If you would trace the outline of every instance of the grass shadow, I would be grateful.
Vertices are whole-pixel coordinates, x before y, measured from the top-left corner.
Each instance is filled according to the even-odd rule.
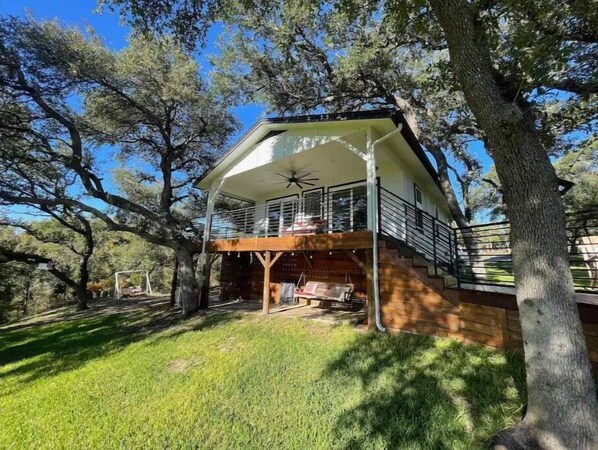
[[[236,318],[236,314],[220,313],[183,319],[171,309],[166,308],[144,309],[136,309],[124,305],[120,311],[112,305],[108,313],[98,310],[84,317],[77,317],[58,321],[4,330],[0,336],[0,381],[10,379],[10,384],[0,391],[0,395],[9,395],[23,385],[34,381],[42,377],[50,377],[66,371],[74,370],[91,361],[119,351],[131,344],[154,335],[156,340],[169,339],[189,331],[213,328]]]
[[[360,383],[361,397],[338,416],[336,425],[339,448],[421,448],[425,449],[476,448],[483,446],[494,433],[509,425],[512,417],[522,413],[524,382],[524,367],[520,358],[513,354],[504,354],[478,346],[465,346],[451,339],[439,339],[428,336],[403,333],[384,337],[367,332],[358,338],[327,367],[324,376],[344,377],[347,383]]]

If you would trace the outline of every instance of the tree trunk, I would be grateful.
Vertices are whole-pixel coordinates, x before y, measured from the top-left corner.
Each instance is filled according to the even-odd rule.
[[[516,99],[504,87],[504,82],[493,66],[482,23],[477,16],[473,4],[463,0],[430,0],[446,38],[453,68],[465,94],[469,106],[488,137],[507,206],[507,215],[511,223],[511,237],[517,300],[520,316],[526,361],[528,406],[525,418],[509,436],[512,445],[575,449],[597,448],[598,410],[595,387],[591,374],[586,346],[576,303],[566,241],[564,210],[558,190],[557,177],[535,128],[533,113],[522,99]]]
[[[88,267],[89,261],[93,254],[94,248],[94,242],[92,230],[90,225],[86,220],[85,224],[86,232],[84,236],[85,238],[85,247],[80,261],[78,286],[76,290],[77,302],[77,310],[84,310],[88,309],[88,301],[90,297],[88,289],[89,275],[89,269]]]
[[[187,317],[198,311],[199,305],[199,288],[195,276],[195,272],[193,258],[193,252],[184,248],[180,248],[176,250],[176,255],[178,262],[178,269],[179,295],[180,303],[182,308],[183,316]]]
[[[27,283],[25,295],[24,299],[22,313],[24,318],[25,317],[26,317],[28,313],[28,307],[30,298],[31,290],[31,286],[33,279],[33,271],[29,269],[29,275],[27,278]]]
[[[170,305],[171,307],[175,306],[176,300],[176,295],[178,280],[178,259],[175,254],[174,261],[174,266],[172,279],[171,284],[170,301]]]
[[[89,292],[87,288],[89,280],[89,273],[88,266],[89,256],[85,255],[81,259],[79,270],[79,277],[77,289],[76,288],[77,308],[79,310],[84,310],[88,309]]]

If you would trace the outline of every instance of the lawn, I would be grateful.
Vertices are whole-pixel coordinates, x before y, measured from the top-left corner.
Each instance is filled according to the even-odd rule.
[[[93,313],[52,323],[0,328],[0,448],[196,448],[421,448],[430,449],[481,448],[493,434],[515,422],[522,414],[523,368],[519,357],[480,347],[462,345],[452,340],[410,334],[388,335],[358,331],[348,326],[334,326],[302,320],[220,313],[185,321],[173,321],[142,309]]]

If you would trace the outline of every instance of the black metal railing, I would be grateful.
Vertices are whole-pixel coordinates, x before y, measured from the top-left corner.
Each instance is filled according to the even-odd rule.
[[[438,275],[439,271],[449,274],[456,275],[456,251],[453,228],[440,220],[386,189],[378,187],[379,205],[379,231],[382,236],[389,237],[402,243],[411,248],[433,264],[434,270]]]
[[[509,222],[501,222],[454,228],[390,191],[377,185],[378,215],[377,232],[384,238],[398,241],[429,261],[436,274],[452,275],[457,286],[469,285],[514,286]],[[368,229],[367,216],[367,194],[365,184],[356,187],[320,194],[312,193],[301,198],[284,199],[246,208],[216,213],[212,217],[209,239],[221,239],[251,237],[275,237],[296,235],[359,231]],[[586,211],[567,215],[567,234],[569,241],[570,264],[576,290],[583,292],[598,293],[598,206]]]
[[[210,232],[210,239],[220,239],[254,237],[275,237],[308,234],[318,234],[338,232],[349,232],[367,229],[367,197],[365,184],[356,187],[333,191],[326,194],[309,195],[302,198],[286,199],[272,201],[265,204],[235,210],[216,213],[212,217]]]
[[[455,229],[457,252],[456,257],[457,273],[460,283],[465,284],[502,286],[514,286],[514,279],[510,235],[510,222],[499,222]],[[588,210],[567,215],[566,220],[570,265],[576,290],[580,292],[598,292],[598,207]]]

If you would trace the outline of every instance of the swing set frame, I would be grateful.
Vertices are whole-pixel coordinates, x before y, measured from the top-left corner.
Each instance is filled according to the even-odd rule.
[[[145,273],[146,285],[146,289],[148,296],[153,294],[150,282],[149,275],[149,271],[145,270],[126,270],[122,271],[115,272],[115,295],[116,299],[122,298],[122,291],[119,284],[119,275],[129,274],[134,273]]]

